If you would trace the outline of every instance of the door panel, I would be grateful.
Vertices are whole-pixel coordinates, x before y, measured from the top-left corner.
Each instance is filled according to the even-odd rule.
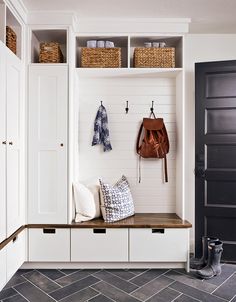
[[[236,261],[236,153],[236,61],[229,61],[225,62],[220,62],[200,63],[196,64],[196,130],[195,134],[196,140],[196,159],[195,163],[196,167],[195,188],[195,218],[196,252],[197,257],[201,255],[201,236],[206,235],[220,238],[224,243],[224,251],[222,256],[223,260],[232,262]]]
[[[226,97],[235,97],[236,95],[234,86],[236,81],[236,73],[232,72],[226,70],[225,72],[221,73],[216,71],[215,73],[206,74],[206,87],[207,91],[206,92],[206,96],[207,98]]]
[[[0,210],[0,242],[6,238],[6,143],[6,94],[5,92],[6,68],[4,51],[2,42],[0,40]]]
[[[22,94],[21,90],[22,84],[21,80],[22,76],[22,62],[14,55],[8,52],[7,57],[7,88],[6,92],[7,98],[7,235],[9,236],[20,227],[23,223],[22,219],[23,215],[22,201],[20,197],[21,195],[21,169],[20,165],[21,161],[20,147],[21,143],[21,136],[20,138],[21,127],[20,114],[21,110]]]
[[[235,168],[236,170],[236,145],[220,145],[216,144],[218,145],[208,145],[207,148],[207,168],[226,168],[230,169],[231,168]],[[222,162],[222,158],[224,159]]]
[[[215,180],[207,181],[207,204],[209,205],[213,205],[215,204],[225,206],[235,206],[236,194],[236,181],[228,181],[224,179],[222,180]]]
[[[29,215],[28,213],[29,223],[67,223],[67,102],[68,98],[67,79],[67,66],[31,66],[29,70]]]
[[[57,207],[57,183],[56,181],[58,173],[57,166],[58,161],[57,156],[57,151],[42,151],[38,153],[38,173],[39,181],[41,189],[39,192],[40,201],[39,206],[39,213],[47,213],[54,212]]]
[[[236,125],[236,118],[235,120],[236,112],[236,108],[227,108],[229,109],[223,108],[216,108],[214,109],[207,109],[207,121],[206,119],[207,126],[206,133],[211,134],[216,134],[225,133],[223,134],[235,133]],[[227,102],[225,105],[227,106]]]

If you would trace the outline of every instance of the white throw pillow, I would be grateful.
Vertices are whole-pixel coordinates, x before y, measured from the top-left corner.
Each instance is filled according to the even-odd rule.
[[[86,186],[81,183],[77,182],[78,183],[73,183],[73,196],[75,204],[75,211],[76,213],[75,218],[75,222],[79,222],[86,221],[96,218],[100,216],[100,205],[99,190],[99,186],[95,184],[91,184],[87,186]]]
[[[134,206],[129,184],[125,176],[122,176],[120,180],[113,186],[104,182],[100,180],[101,192],[101,208],[103,219],[107,222],[112,222],[120,220],[128,217],[134,215]]]

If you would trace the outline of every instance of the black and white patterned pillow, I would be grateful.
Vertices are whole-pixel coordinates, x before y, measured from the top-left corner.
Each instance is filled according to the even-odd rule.
[[[134,207],[133,200],[130,189],[129,184],[125,176],[122,176],[120,180],[113,186],[109,184],[105,183],[100,179],[101,197],[101,208],[103,219],[107,222],[112,222],[120,220],[128,217],[134,215]]]

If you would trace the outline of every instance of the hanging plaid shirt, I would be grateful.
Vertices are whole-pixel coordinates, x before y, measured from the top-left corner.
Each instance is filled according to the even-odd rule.
[[[110,142],[108,124],[108,119],[106,110],[104,106],[102,105],[101,105],[98,110],[94,123],[94,134],[92,144],[92,146],[100,144],[103,144],[104,150],[104,152],[111,150],[112,150],[112,147]]]

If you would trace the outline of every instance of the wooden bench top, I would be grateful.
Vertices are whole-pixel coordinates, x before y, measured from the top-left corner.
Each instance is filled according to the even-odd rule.
[[[110,223],[104,222],[103,218],[94,219],[90,221],[79,223],[74,222],[69,224],[30,224],[21,226],[20,228],[9,237],[2,242],[0,242],[0,250],[5,246],[26,228],[87,228],[190,228],[193,226],[189,222],[180,218],[174,213],[138,213],[133,216],[116,222]]]
[[[193,226],[188,221],[180,219],[175,213],[138,213],[133,216],[116,222],[111,223],[105,222],[102,218],[94,219],[89,221],[78,223],[74,222],[70,224],[30,224],[26,226],[29,228],[190,228]]]

